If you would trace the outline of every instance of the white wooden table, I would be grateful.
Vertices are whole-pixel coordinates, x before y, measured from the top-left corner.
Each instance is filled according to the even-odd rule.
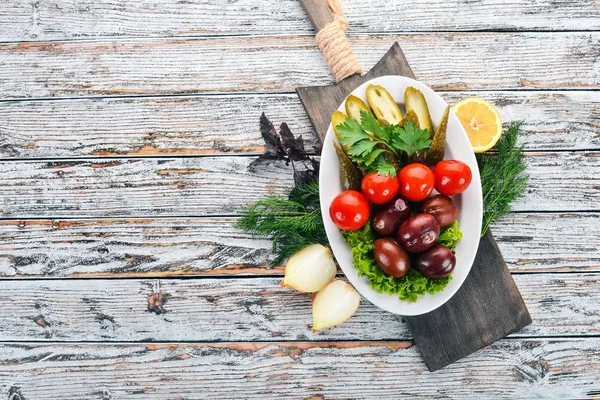
[[[344,398],[600,398],[600,3],[596,0],[345,0],[352,44],[363,66],[368,69],[398,40],[417,76],[451,102],[472,95],[494,100],[506,121],[523,119],[530,188],[513,213],[492,228],[535,322],[530,326],[436,373],[428,373],[402,319],[363,302],[356,316],[341,326],[312,335],[309,298],[279,287],[282,268],[272,266],[269,242],[251,238],[233,227],[239,207],[267,193],[282,194],[291,184],[291,171],[283,165],[252,173],[246,167],[263,149],[257,122],[262,110],[277,124],[285,121],[313,147],[318,143],[293,89],[298,86],[331,83],[332,78],[316,46],[310,25],[297,0],[2,0],[0,10],[0,399],[23,400],[41,399]]]

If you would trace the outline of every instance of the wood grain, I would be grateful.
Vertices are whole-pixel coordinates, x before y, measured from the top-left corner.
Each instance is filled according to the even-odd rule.
[[[195,0],[182,3],[175,0],[140,0],[132,2],[116,2],[109,0],[78,2],[67,0],[46,0],[30,3],[19,0],[4,0],[0,5],[0,36],[6,41],[79,39],[84,38],[205,35],[312,33],[311,27],[297,0],[240,0],[233,2],[214,2],[203,0]],[[409,2],[395,2],[376,0],[366,3],[360,0],[344,0],[345,12],[351,23],[351,32],[372,33],[405,31],[458,30],[600,30],[600,12],[594,0],[541,0],[533,2],[526,2],[515,0],[489,0],[474,2],[462,0],[417,0]]]
[[[489,229],[480,240],[476,256],[467,278],[451,299],[434,310],[424,315],[408,316],[404,318],[415,343],[419,348],[429,371],[436,371],[461,359],[513,333],[519,334],[532,323],[532,318],[520,291],[510,273],[491,231]]]
[[[259,91],[264,92],[290,91],[296,87],[332,83],[332,78],[312,36],[280,36],[276,37],[253,37],[154,39],[0,44],[0,80],[4,82],[0,89],[0,99],[116,95]],[[600,32],[584,33],[464,33],[388,35],[355,37],[350,41],[365,70],[375,64],[395,41],[399,41],[418,79],[437,90],[500,89],[558,89],[562,88],[595,89],[600,87],[600,60],[596,56],[600,51]]]
[[[18,341],[36,340],[59,341],[265,341],[292,340],[389,340],[410,339],[410,334],[401,317],[381,310],[363,300],[357,314],[340,326],[315,334],[311,332],[312,325],[311,302],[307,294],[280,287],[281,278],[238,278],[234,279],[150,280],[127,279],[61,280],[0,280],[0,333],[3,340]],[[587,336],[600,334],[600,303],[593,300],[600,287],[600,276],[596,274],[576,274],[537,274],[515,275],[515,280],[531,313],[534,322],[512,336],[559,336],[578,335]],[[148,309],[148,297],[158,289],[163,298],[162,307],[154,312]]]
[[[282,269],[270,266],[273,259],[270,241],[257,239],[234,228],[237,218],[217,217],[219,218],[151,219],[59,220],[0,221],[0,276],[33,277],[42,275],[52,277],[93,277],[140,276],[217,275],[282,274]]]
[[[117,399],[197,399],[209,392],[214,399],[240,399],[291,398],[295,399],[352,398],[396,398],[400,395],[412,398],[517,399],[533,399],[591,398],[600,392],[597,370],[600,359],[600,338],[555,340],[547,339],[502,340],[461,361],[435,373],[428,373],[416,348],[409,342],[258,343],[188,344],[2,344],[0,348],[0,385],[6,393],[18,393],[22,399],[81,399],[94,400]]]
[[[318,141],[297,96],[287,94],[268,95],[195,96],[85,99],[53,101],[0,102],[0,158],[38,158],[104,156],[138,156],[258,153],[264,151],[264,143],[258,129],[258,116],[264,111],[276,125],[286,121],[294,133],[303,137],[308,149],[315,151]],[[524,120],[520,141],[528,150],[559,150],[600,149],[600,92],[494,91],[472,92],[444,92],[440,93],[448,102],[453,103],[465,97],[474,96],[488,99],[498,106],[505,121]]]
[[[124,159],[14,162],[6,161],[0,162],[0,217],[24,219],[33,217],[52,218],[96,217],[116,216],[125,217],[170,216],[204,216],[237,213],[241,206],[255,201],[264,194],[284,194],[292,185],[292,167],[279,162],[257,169],[248,168],[255,157],[218,157],[147,159]],[[516,211],[598,211],[600,168],[598,161],[600,153],[592,152],[572,153],[527,153],[528,172],[531,178],[527,194],[513,205]]]
[[[207,276],[281,275],[284,271],[279,267],[272,267],[271,241],[255,239],[234,228],[235,218],[220,217],[216,218],[167,218],[80,220],[0,220],[0,276],[16,278],[41,277],[134,277]],[[600,236],[592,234],[600,223],[600,213],[560,214],[526,213],[507,216],[492,226],[496,240],[512,273],[533,272],[600,272],[600,260],[597,250],[600,246]],[[547,234],[560,231],[559,235]]]

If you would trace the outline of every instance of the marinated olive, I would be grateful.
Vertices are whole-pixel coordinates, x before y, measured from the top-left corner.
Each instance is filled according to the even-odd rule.
[[[425,276],[432,279],[439,279],[447,276],[455,269],[456,259],[454,253],[448,248],[442,245],[436,244],[427,251],[418,255],[416,259],[416,268]]]
[[[397,236],[398,240],[407,251],[414,253],[421,253],[432,247],[439,238],[440,230],[440,226],[435,217],[430,214],[421,213],[413,216],[404,221],[400,227]]]
[[[425,199],[421,205],[421,210],[425,213],[433,215],[437,220],[441,228],[444,228],[452,224],[458,217],[458,209],[450,197],[442,195],[436,195],[429,198]]]
[[[410,260],[407,252],[393,239],[387,238],[376,239],[374,243],[374,256],[376,263],[385,274],[392,277],[401,278],[408,272],[410,265]]]
[[[381,236],[393,236],[397,231],[401,223],[409,216],[411,211],[408,202],[398,196],[397,198],[388,203],[374,213],[371,224],[374,231]]]

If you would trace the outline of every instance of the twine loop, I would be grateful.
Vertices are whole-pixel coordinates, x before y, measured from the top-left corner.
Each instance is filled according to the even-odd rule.
[[[322,51],[327,62],[335,78],[338,82],[351,75],[358,73],[362,73],[362,68],[355,56],[347,37],[346,32],[348,28],[348,22],[342,13],[342,6],[339,0],[326,0],[334,20],[328,24],[316,34],[316,40],[319,47]]]

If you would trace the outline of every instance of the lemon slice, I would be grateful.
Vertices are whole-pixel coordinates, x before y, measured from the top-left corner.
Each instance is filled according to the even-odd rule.
[[[488,101],[483,99],[473,97],[469,97],[458,102],[452,108],[459,119],[469,138],[474,152],[481,153],[493,147],[502,135],[502,121],[498,109]]]

